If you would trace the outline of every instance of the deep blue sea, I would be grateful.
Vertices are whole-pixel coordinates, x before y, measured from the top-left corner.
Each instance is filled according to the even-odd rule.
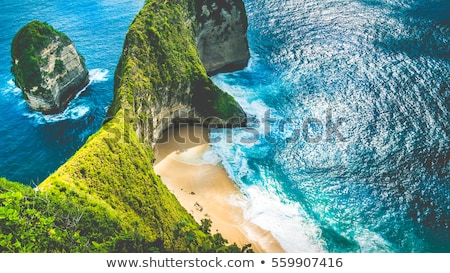
[[[212,78],[218,85],[235,96],[246,112],[252,117],[249,129],[234,129],[231,140],[223,136],[223,130],[212,131],[211,137],[218,140],[204,157],[212,162],[220,162],[241,188],[248,201],[242,203],[246,217],[272,232],[288,252],[450,252],[450,2],[427,0],[306,0],[300,1],[268,0],[245,0],[249,19],[248,35],[252,57],[247,68],[238,72],[217,75]],[[32,185],[40,182],[69,158],[101,124],[112,98],[114,69],[119,58],[126,30],[144,1],[98,1],[1,1],[0,37],[0,176]],[[34,19],[46,21],[72,38],[81,54],[86,58],[92,81],[89,87],[61,115],[45,116],[31,112],[12,82],[10,51],[11,40],[20,27]]]

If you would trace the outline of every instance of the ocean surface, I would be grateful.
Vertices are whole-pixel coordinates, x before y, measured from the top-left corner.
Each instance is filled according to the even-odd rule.
[[[288,252],[450,252],[450,16],[450,1],[380,0],[267,1],[245,0],[249,19],[248,37],[252,56],[248,67],[241,71],[217,75],[212,78],[220,87],[234,95],[252,119],[249,128],[233,130],[231,138],[222,130],[211,131],[212,149],[204,157],[212,163],[221,163],[250,201],[242,204],[247,218],[272,232]],[[1,0],[0,37],[0,176],[35,186],[61,165],[100,127],[113,96],[113,73],[121,52],[125,33],[134,16],[143,5],[143,1],[9,1]],[[85,58],[92,82],[62,115],[45,116],[31,112],[13,83],[10,71],[10,45],[13,37],[20,27],[34,19],[45,21],[69,35]]]

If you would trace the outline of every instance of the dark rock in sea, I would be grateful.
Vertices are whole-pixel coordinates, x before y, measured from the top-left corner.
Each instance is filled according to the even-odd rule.
[[[248,63],[250,56],[247,38],[247,31],[248,23],[244,3],[240,0],[203,0],[201,1],[195,1],[197,26],[196,31],[196,43],[199,55],[208,74],[211,75],[221,72],[227,72],[241,69],[245,67]]]

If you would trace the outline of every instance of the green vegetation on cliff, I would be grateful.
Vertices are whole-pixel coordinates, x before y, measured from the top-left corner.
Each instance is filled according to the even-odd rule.
[[[61,112],[76,95],[79,90],[88,84],[89,80],[89,73],[86,67],[84,59],[79,53],[70,39],[64,34],[56,30],[47,24],[37,21],[32,21],[26,25],[18,32],[14,38],[11,46],[12,66],[11,70],[14,75],[16,85],[22,90],[25,98],[31,109],[47,114],[53,114]]]
[[[16,85],[20,87],[22,90],[30,92],[33,87],[40,86],[42,79],[40,68],[41,64],[46,62],[46,60],[41,58],[40,53],[55,37],[60,37],[62,44],[66,44],[70,43],[70,39],[63,33],[56,30],[51,26],[46,23],[35,20],[24,26],[16,35],[13,40],[11,48],[11,56],[13,60],[11,71],[15,78]]]
[[[141,109],[148,109],[151,104],[160,105],[167,101],[176,101],[194,107],[197,113],[203,117],[217,117],[224,120],[235,118],[246,118],[244,113],[234,98],[216,86],[208,76],[199,57],[195,44],[194,36],[195,20],[196,1],[182,0],[173,1],[149,1],[136,17],[130,28],[126,37],[123,53],[116,71],[115,80],[115,98],[109,114],[113,115],[125,102],[134,108],[143,123],[147,117]]]
[[[152,152],[141,144],[134,132],[129,132],[128,141],[124,142],[124,125],[123,111],[119,111],[116,117],[105,125],[101,130],[90,138],[84,147],[79,150],[71,159],[45,181],[35,190],[27,186],[0,180],[0,251],[13,252],[217,252],[236,252],[241,250],[235,245],[226,246],[226,241],[218,234],[210,234],[196,222],[179,203],[153,171],[152,163],[153,157]]]

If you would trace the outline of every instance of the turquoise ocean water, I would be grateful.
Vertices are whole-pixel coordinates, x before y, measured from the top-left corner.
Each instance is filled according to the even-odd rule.
[[[245,216],[273,233],[287,251],[372,252],[450,252],[450,38],[450,3],[446,1],[385,0],[265,1],[245,0],[249,21],[249,40],[252,58],[247,68],[237,72],[217,75],[212,78],[218,85],[235,96],[248,114],[253,118],[249,129],[234,129],[231,142],[220,129],[212,132],[213,144],[205,159],[223,165],[229,174],[240,186],[249,201],[243,204]],[[102,1],[19,1],[1,0],[0,39],[0,176],[35,186],[61,165],[100,127],[112,98],[114,70],[120,55],[125,33],[134,16],[143,5],[143,1],[106,0]],[[86,59],[92,83],[61,115],[45,116],[31,112],[13,83],[10,71],[10,43],[20,27],[34,19],[45,21],[69,35]]]

